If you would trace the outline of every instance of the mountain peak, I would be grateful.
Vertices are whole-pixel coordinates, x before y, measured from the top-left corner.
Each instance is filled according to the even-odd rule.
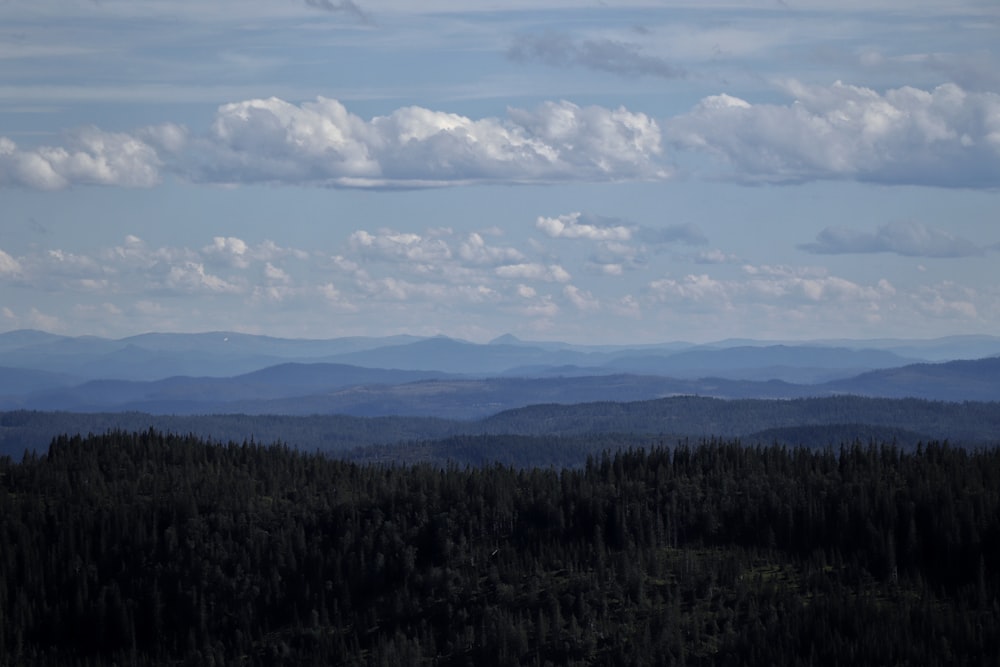
[[[522,344],[521,340],[512,334],[506,333],[489,341],[489,345],[513,345]]]

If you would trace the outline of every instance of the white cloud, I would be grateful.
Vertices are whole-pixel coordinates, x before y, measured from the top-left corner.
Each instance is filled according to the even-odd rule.
[[[679,300],[702,302],[710,300],[721,303],[729,302],[734,295],[732,294],[734,285],[721,282],[712,278],[706,274],[688,274],[682,279],[665,278],[653,281],[649,285],[649,290],[655,299],[664,301]]]
[[[504,279],[525,280],[534,280],[565,283],[571,279],[570,275],[564,268],[557,264],[546,265],[534,262],[500,266],[495,269],[496,275]]]
[[[70,134],[68,147],[44,146],[22,151],[12,140],[0,136],[0,186],[12,185],[44,190],[56,190],[75,185],[101,185],[131,187],[149,187],[158,184],[160,160],[155,150],[137,137],[124,133],[105,132],[94,127],[86,127]]]
[[[523,284],[517,285],[517,294],[521,297],[527,299],[533,298],[537,296],[536,290],[530,286]]]
[[[317,288],[320,297],[330,306],[338,310],[349,312],[357,312],[359,309],[355,304],[351,303],[333,283],[324,283]]]
[[[507,120],[492,118],[476,120],[464,116],[412,106],[367,121],[349,112],[339,101],[322,97],[297,105],[275,98],[249,100],[220,106],[210,133],[200,141],[196,160],[189,155],[178,160],[177,169],[194,180],[209,182],[310,184],[337,187],[422,187],[477,182],[582,181],[663,178],[668,174],[654,162],[661,151],[659,126],[644,114],[598,107],[580,107],[568,102],[548,102],[532,111],[510,109]]]
[[[685,301],[708,306],[727,308],[736,303],[747,305],[756,303],[815,304],[826,303],[877,302],[895,296],[895,288],[885,279],[874,285],[863,285],[838,276],[830,275],[822,268],[760,265],[744,265],[741,279],[719,279],[706,274],[689,274],[681,279],[665,278],[649,282],[648,289],[655,301]]]
[[[249,265],[248,251],[249,247],[243,240],[235,237],[218,237],[213,237],[213,241],[211,245],[205,246],[202,250],[203,254],[210,257],[219,257],[228,263],[236,267],[245,268]]]
[[[729,176],[742,182],[794,182],[817,179],[848,179],[881,183],[993,188],[1000,185],[1000,94],[968,92],[951,83],[927,91],[909,87],[888,90],[884,93],[838,82],[830,86],[808,86],[792,81],[783,88],[795,101],[790,105],[755,104],[725,94],[704,98],[692,111],[668,121],[666,131],[674,145],[691,150],[706,151],[727,161],[734,170]]]
[[[820,254],[874,253],[888,252],[913,257],[944,258],[966,257],[984,254],[984,249],[970,241],[956,236],[945,230],[932,228],[915,221],[895,221],[881,226],[874,232],[866,232],[840,227],[828,227],[818,234],[816,242],[798,246],[809,252]]]
[[[472,284],[451,285],[437,282],[417,282],[391,276],[357,282],[357,287],[365,294],[365,298],[378,301],[390,301],[454,306],[458,304],[476,304],[492,301],[498,298],[498,294],[488,286]]]
[[[165,281],[165,286],[173,290],[188,293],[204,292],[215,293],[233,293],[241,291],[239,287],[218,276],[207,273],[203,264],[185,260],[182,264],[171,267]]]
[[[354,231],[348,239],[351,249],[365,256],[380,260],[404,260],[420,263],[435,263],[450,259],[452,255],[451,250],[447,243],[441,239],[427,238],[417,234],[384,229],[373,234],[363,230]]]
[[[601,303],[588,291],[582,290],[574,285],[566,285],[563,289],[563,293],[568,300],[579,310],[586,311],[593,311],[599,309]]]
[[[665,178],[670,174],[657,162],[662,151],[659,125],[645,114],[596,106],[582,107],[566,101],[545,103],[533,110],[509,109],[507,119],[477,118],[412,106],[366,120],[348,111],[340,101],[321,97],[298,105],[275,97],[230,103],[219,107],[208,132],[198,137],[175,123],[143,128],[132,134],[108,132],[89,126],[69,135],[68,147],[48,146],[22,150],[9,138],[0,137],[0,184],[48,190],[88,184],[147,187],[157,184],[163,167],[190,181],[229,184],[263,183],[356,188],[414,188],[477,183],[644,180]]]
[[[22,269],[20,263],[13,257],[1,249],[0,250],[0,276],[6,276],[11,277],[20,274]]]
[[[894,295],[894,290],[891,284],[883,279],[873,286],[859,284],[841,277],[829,275],[826,270],[818,267],[799,267],[760,265],[744,265],[745,280],[741,282],[741,296],[764,300],[783,299],[801,302],[829,302],[876,301]]]
[[[31,307],[26,314],[19,315],[11,309],[5,307],[3,312],[6,318],[12,322],[15,327],[36,329],[51,332],[60,332],[65,329],[63,321],[58,316],[46,314],[35,307]]]
[[[633,231],[631,227],[593,216],[584,216],[580,211],[553,217],[538,216],[535,224],[537,228],[551,238],[578,239],[584,239],[598,241],[626,241],[630,239]]]
[[[974,290],[957,284],[951,281],[947,281],[936,285],[922,286],[911,297],[917,308],[922,314],[937,318],[977,319],[979,314],[976,304],[977,296]]]
[[[520,304],[514,309],[519,315],[529,319],[540,318],[553,318],[560,314],[560,309],[553,299],[550,295],[542,295],[527,299],[527,303]]]
[[[632,294],[626,294],[617,301],[612,307],[617,314],[635,319],[641,318],[642,314],[642,308],[638,300]]]
[[[620,276],[624,274],[624,266],[620,263],[604,263],[594,262],[590,265],[598,272],[608,276]]]
[[[496,265],[516,263],[522,262],[525,258],[523,253],[514,248],[489,246],[479,233],[471,233],[459,246],[457,252],[458,257],[469,264],[480,265]]]
[[[286,284],[291,282],[289,275],[284,270],[279,267],[275,266],[269,262],[265,262],[264,275],[267,280],[274,283],[281,283]]]

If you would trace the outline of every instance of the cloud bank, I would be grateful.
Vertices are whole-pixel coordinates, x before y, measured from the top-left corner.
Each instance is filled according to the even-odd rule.
[[[434,227],[420,232],[383,228],[346,230],[342,241],[327,249],[284,247],[270,241],[248,242],[233,236],[216,236],[195,246],[154,246],[131,234],[120,243],[87,253],[35,249],[19,255],[0,249],[0,284],[36,291],[38,302],[7,304],[9,326],[40,326],[47,314],[48,294],[72,294],[74,306],[63,314],[98,328],[185,326],[197,320],[201,329],[222,327],[239,313],[251,312],[255,323],[292,329],[304,321],[321,332],[335,315],[339,326],[366,326],[371,317],[383,322],[389,315],[403,331],[451,323],[456,327],[489,327],[515,316],[523,329],[544,330],[553,323],[601,329],[626,317],[655,331],[681,320],[693,321],[708,334],[734,319],[754,327],[795,328],[875,326],[908,318],[918,322],[960,322],[979,327],[997,312],[1000,295],[992,285],[969,286],[950,280],[908,285],[885,279],[859,280],[832,273],[823,267],[735,263],[737,258],[723,255],[693,271],[668,262],[643,262],[642,248],[627,241],[575,238],[572,243],[595,243],[604,259],[556,252],[568,242],[554,236],[551,247],[539,247],[526,237],[502,244],[481,234]],[[643,271],[640,281],[626,284],[620,277],[624,271]],[[45,327],[62,331],[59,320],[49,319]]]
[[[785,89],[795,100],[789,105],[756,104],[724,94],[704,98],[691,112],[669,120],[666,127],[667,138],[678,148],[706,152],[723,160],[731,167],[728,177],[746,183],[774,182],[787,183],[823,179],[853,180],[891,184],[918,184],[950,187],[993,188],[1000,186],[1000,94],[965,91],[951,83],[927,91],[909,87],[891,89],[882,94],[871,89],[838,83],[825,87],[788,83]]]
[[[349,112],[340,101],[321,97],[298,105],[273,97],[221,105],[207,134],[191,137],[184,129],[169,124],[128,134],[103,132],[93,127],[76,133],[69,148],[43,147],[24,151],[8,139],[0,138],[0,183],[47,190],[90,184],[147,187],[157,183],[164,169],[192,182],[236,184],[261,183],[363,188],[415,188],[474,183],[508,183],[663,179],[669,174],[657,161],[662,151],[659,125],[645,114],[596,106],[581,107],[567,101],[547,102],[532,110],[509,109],[507,119],[473,119],[460,115],[411,106],[367,120]]]
[[[725,177],[747,184],[834,180],[989,189],[1000,187],[1000,94],[966,91],[951,83],[928,91],[907,87],[884,92],[838,83],[825,87],[791,83],[784,86],[795,100],[788,105],[756,104],[724,94],[704,98],[691,111],[660,123],[642,112],[549,100],[533,109],[509,108],[505,118],[477,118],[409,105],[367,120],[349,111],[340,101],[323,97],[297,104],[274,97],[236,102],[220,106],[208,130],[198,134],[170,122],[125,133],[86,127],[66,135],[66,145],[23,148],[8,138],[0,137],[0,185],[52,191],[77,185],[152,187],[168,174],[193,183],[299,185],[341,188],[418,188],[481,184],[644,181],[669,179],[673,170],[664,162],[663,135],[680,151],[713,155],[729,167]]]

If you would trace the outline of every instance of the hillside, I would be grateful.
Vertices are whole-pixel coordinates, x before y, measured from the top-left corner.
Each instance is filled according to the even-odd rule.
[[[343,455],[374,445],[383,446],[385,455],[411,461],[410,447],[451,437],[484,438],[473,443],[478,450],[496,443],[492,436],[560,438],[561,465],[580,465],[592,449],[573,449],[575,441],[600,441],[608,450],[634,442],[671,444],[679,440],[712,437],[741,438],[749,444],[779,442],[790,445],[836,446],[843,442],[886,439],[908,448],[934,439],[969,447],[1000,444],[1000,402],[943,403],[912,399],[875,399],[851,396],[789,400],[726,400],[687,396],[644,401],[537,405],[503,412],[477,420],[448,420],[436,418],[391,416],[366,418],[343,415],[152,415],[144,413],[86,413],[19,411],[0,413],[0,453],[19,458],[26,449],[43,451],[58,434],[99,433],[115,429],[140,430],[153,428],[174,433],[189,433],[219,441],[283,442],[301,450]],[[548,453],[540,451],[536,459],[526,447],[523,458],[499,457],[513,465],[546,465]],[[479,454],[471,453],[471,459],[455,459],[472,463]],[[448,451],[434,444],[429,451]]]

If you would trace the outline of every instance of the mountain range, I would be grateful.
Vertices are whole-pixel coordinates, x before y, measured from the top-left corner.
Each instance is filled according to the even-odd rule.
[[[65,410],[83,412],[143,411],[152,414],[340,414],[364,416],[407,415],[473,419],[532,404],[646,400],[674,395],[783,399],[845,395],[957,401],[1000,401],[1000,337],[971,336],[919,341],[900,340],[799,342],[730,340],[703,346],[679,342],[658,345],[586,346],[557,342],[525,342],[507,334],[484,345],[445,337],[358,337],[323,340],[287,339],[227,332],[195,334],[152,333],[120,339],[60,336],[39,331],[23,330],[0,334],[0,410]]]

